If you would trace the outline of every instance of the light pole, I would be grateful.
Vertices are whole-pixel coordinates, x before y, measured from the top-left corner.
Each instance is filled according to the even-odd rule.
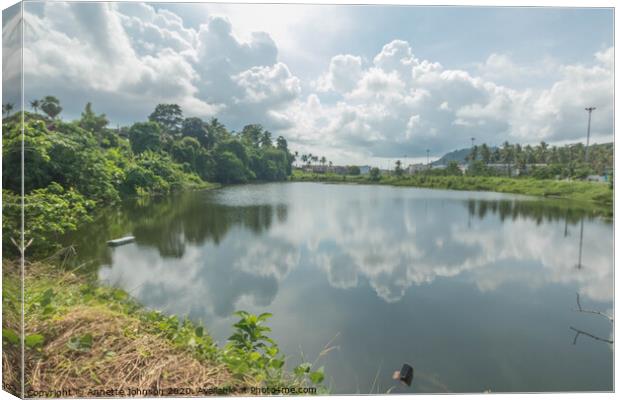
[[[587,139],[585,153],[585,161],[587,164],[588,160],[589,140],[590,136],[591,117],[592,111],[596,109],[596,107],[589,107],[584,109],[589,112],[588,113],[588,118],[587,135]]]

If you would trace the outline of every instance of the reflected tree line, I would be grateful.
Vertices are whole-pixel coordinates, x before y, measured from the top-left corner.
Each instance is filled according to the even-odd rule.
[[[498,215],[502,222],[506,220],[528,219],[533,220],[539,225],[545,222],[552,222],[563,221],[567,224],[575,225],[585,218],[593,218],[598,216],[597,211],[570,207],[570,204],[550,201],[524,200],[474,200],[472,199],[465,202],[470,216],[483,219],[489,214]]]
[[[130,234],[135,236],[137,245],[155,247],[162,257],[179,258],[185,254],[187,245],[198,245],[207,241],[219,244],[233,228],[238,227],[248,230],[257,235],[269,230],[275,223],[284,223],[288,217],[288,210],[285,204],[269,204],[234,206],[223,204],[216,201],[214,192],[189,192],[176,195],[149,199],[135,199],[124,203],[123,207],[102,212],[100,217],[92,224],[65,238],[65,243],[74,247],[78,255],[76,262],[92,261],[107,264],[111,262],[112,250],[105,244],[108,240]]]
[[[579,225],[579,245],[578,258],[574,267],[579,270],[587,267],[582,264],[583,254],[584,222],[585,218],[592,218],[597,216],[597,211],[574,208],[569,208],[563,204],[556,204],[552,202],[501,200],[497,201],[477,200],[468,200],[467,206],[470,217],[477,217],[482,220],[489,214],[499,215],[501,222],[509,219],[516,220],[520,218],[533,219],[539,225],[544,222],[551,222],[564,221],[564,237],[568,236],[568,225]],[[569,329],[575,333],[572,344],[576,345],[580,336],[586,337],[612,345],[615,341],[596,335],[589,331],[570,326]],[[613,324],[613,318],[598,310],[592,310],[583,308],[580,301],[580,296],[577,292],[576,302],[577,307],[574,311],[599,315],[607,319]]]
[[[244,228],[258,235],[270,229],[274,223],[284,223],[288,217],[288,209],[286,204],[228,205],[217,201],[216,192],[185,192],[170,196],[128,200],[120,207],[102,211],[94,223],[86,226],[74,234],[65,237],[64,243],[75,247],[78,255],[76,262],[93,261],[107,264],[111,262],[111,252],[105,243],[108,240],[130,234],[135,236],[137,245],[156,247],[162,257],[180,258],[185,254],[187,244],[198,245],[207,241],[219,244],[234,227]],[[484,219],[487,215],[497,215],[501,221],[524,218],[534,220],[538,225],[544,222],[565,221],[565,237],[568,233],[568,225],[575,225],[587,218],[596,217],[596,212],[577,208],[571,208],[565,204],[548,201],[508,200],[472,200],[465,201],[470,218]],[[581,267],[581,261],[577,265]]]
[[[569,225],[580,225],[579,232],[579,254],[574,268],[581,270],[584,266],[582,262],[583,254],[584,220],[587,218],[594,218],[598,215],[595,210],[591,210],[576,208],[570,208],[564,203],[557,203],[546,201],[541,201],[489,200],[467,200],[467,206],[470,218],[475,216],[482,220],[490,213],[495,215],[499,215],[500,221],[511,220],[516,220],[520,218],[531,219],[535,221],[537,225],[547,222],[553,222],[564,221],[564,238],[569,236]]]

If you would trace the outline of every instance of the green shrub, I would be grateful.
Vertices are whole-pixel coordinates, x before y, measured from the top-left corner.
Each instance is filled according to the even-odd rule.
[[[76,230],[80,224],[91,221],[91,216],[95,203],[72,189],[66,190],[56,183],[52,183],[45,189],[36,189],[24,197],[24,232],[25,244],[30,243],[26,251],[27,255],[40,256],[60,248],[60,237],[68,232]],[[19,244],[21,228],[21,216],[22,210],[21,197],[9,190],[3,190],[3,250],[5,254],[18,255],[19,251],[15,244]]]

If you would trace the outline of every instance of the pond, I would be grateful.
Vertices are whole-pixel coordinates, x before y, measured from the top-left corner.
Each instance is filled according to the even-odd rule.
[[[231,333],[235,310],[274,313],[269,325],[291,368],[303,359],[325,366],[326,382],[332,393],[532,391],[612,391],[613,347],[612,323],[600,315],[577,312],[576,293],[584,309],[613,313],[613,224],[558,202],[514,195],[377,186],[306,183],[275,183],[235,186],[130,203],[110,211],[72,238],[81,257],[94,260],[100,280],[127,290],[146,306],[204,322],[212,336],[222,345]],[[408,387],[392,380],[392,373],[407,362],[416,369],[412,386]],[[104,241],[127,234],[135,235],[135,243],[109,249]]]

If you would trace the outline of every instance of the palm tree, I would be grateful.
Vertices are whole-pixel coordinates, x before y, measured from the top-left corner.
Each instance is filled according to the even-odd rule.
[[[395,169],[394,171],[396,176],[401,176],[403,173],[404,172],[402,168],[402,164],[401,160],[397,160],[395,163]]]
[[[504,164],[510,164],[512,160],[513,156],[512,146],[510,145],[508,141],[505,141],[502,146],[503,146],[501,150],[501,162]]]
[[[327,161],[326,157],[324,156],[322,156],[320,160],[320,163],[324,166]]]
[[[540,141],[542,142],[536,147],[536,154],[537,162],[542,163],[546,163],[547,161],[547,150],[548,146],[544,141]]]
[[[33,109],[35,113],[36,114],[41,104],[40,101],[35,99],[36,100],[31,101],[30,104],[30,105]]]
[[[483,143],[480,150],[481,154],[482,161],[486,164],[489,164],[491,157],[491,152],[489,148],[486,143]]]
[[[3,105],[2,108],[3,113],[6,114],[6,117],[9,117],[11,112],[14,108],[14,104],[9,102]]]

